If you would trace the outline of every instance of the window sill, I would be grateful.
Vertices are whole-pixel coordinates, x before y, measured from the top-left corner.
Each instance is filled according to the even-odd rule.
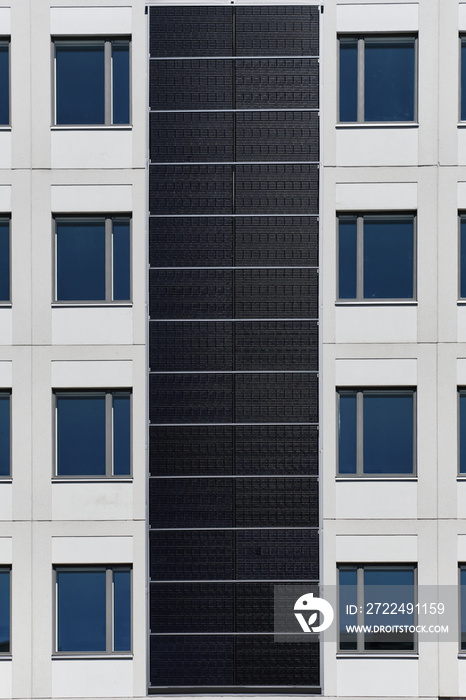
[[[5,654],[0,654],[0,662],[5,661],[12,661],[12,654],[10,653],[3,653]]]
[[[59,653],[52,653],[52,661],[61,660],[100,660],[98,661],[107,660],[133,660],[133,653],[116,653],[112,652],[92,653],[80,652],[74,653],[67,652]]]
[[[406,482],[417,482],[419,478],[415,475],[382,475],[378,476],[368,475],[360,475],[362,476],[354,475],[336,475],[336,482],[358,482],[362,481],[369,482],[393,481]]]
[[[85,307],[94,308],[132,308],[133,304],[132,302],[107,302],[101,301],[91,302],[93,301],[74,302],[62,301],[64,302],[56,301],[52,301],[52,308],[81,308]]]
[[[457,301],[457,305],[460,306],[466,306],[466,299],[458,299]]]
[[[132,483],[134,479],[130,476],[124,477],[117,476],[107,477],[99,476],[95,477],[87,476],[74,476],[70,477],[64,476],[63,477],[57,476],[53,476],[52,479],[52,483],[56,484],[61,483],[94,483]]]
[[[362,652],[358,653],[352,652],[344,653],[346,652],[337,652],[336,657],[338,659],[378,659],[382,658],[387,659],[419,659],[419,652],[395,652],[384,652],[378,653]]]
[[[386,129],[399,128],[419,128],[419,122],[347,122],[339,122],[335,125],[337,129],[361,129],[382,128]]]
[[[419,301],[415,300],[386,300],[382,299],[374,300],[365,299],[359,300],[354,300],[351,299],[347,300],[336,300],[335,302],[336,306],[342,306],[340,307],[349,306],[417,306]],[[466,299],[464,303],[466,304]]]
[[[112,125],[108,124],[86,125],[51,125],[51,131],[100,131],[104,130],[113,131],[131,131],[133,127],[132,124],[128,125]]]

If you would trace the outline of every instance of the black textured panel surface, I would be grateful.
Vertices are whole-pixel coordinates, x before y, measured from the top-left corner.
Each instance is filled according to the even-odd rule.
[[[241,56],[251,55],[255,56],[264,55],[274,56],[289,55],[318,55],[318,39],[319,11],[317,6],[297,6],[256,6],[236,7],[236,55]]]
[[[204,321],[206,322],[150,322],[149,326],[150,370],[155,371],[183,371],[218,370],[227,371],[233,369],[233,334],[232,323],[222,322]]]
[[[153,531],[149,532],[150,542],[150,577],[154,580],[166,581],[234,579],[233,555],[234,539],[234,531],[191,531]]]
[[[271,475],[318,474],[318,432],[316,426],[291,426],[236,426],[235,431],[235,461],[237,474],[266,474]]]
[[[228,112],[210,113],[189,113],[151,113],[150,118],[150,158],[153,163],[186,162],[209,162],[234,161],[233,144],[233,114]]]
[[[202,56],[233,56],[232,37],[232,7],[202,7],[150,7],[150,53],[151,57]]]
[[[261,58],[256,59],[237,59],[235,63],[236,73],[236,109],[249,108],[317,108],[319,104],[319,68],[317,59],[301,58],[297,59],[287,58]],[[221,99],[218,93],[217,82],[213,76],[212,83],[212,89],[217,91],[211,98],[215,105]],[[226,75],[223,75],[223,85],[227,82]],[[188,91],[191,83],[186,80]],[[201,82],[201,89],[206,89]],[[196,106],[186,108],[196,109]],[[195,79],[198,85],[199,79]],[[211,109],[217,108],[212,105]],[[224,100],[226,95],[222,94]],[[203,94],[200,99],[204,98]]]
[[[234,428],[230,426],[151,426],[150,431],[150,475],[155,476],[222,475],[232,474],[233,454],[233,434]]]
[[[236,527],[265,527],[269,526],[284,527],[303,527],[318,526],[318,484],[316,479],[302,478],[251,478],[251,479],[235,479]]]
[[[317,318],[318,312],[318,279],[316,270],[302,269],[268,269],[237,270],[235,274],[236,318],[260,319],[273,318],[277,319],[310,318]]]
[[[235,188],[236,214],[262,213],[297,213],[318,214],[318,165],[295,164],[257,165],[235,165],[236,175]]]
[[[318,380],[316,374],[298,373],[291,373],[278,374],[266,373],[244,374],[237,374],[235,385],[235,417],[237,422],[256,423],[318,422]]]
[[[151,267],[169,267],[232,266],[232,235],[233,219],[220,217],[183,217],[169,218],[151,218],[149,224],[149,253]],[[300,235],[297,228],[296,235]]]
[[[150,602],[150,624],[151,632],[165,633],[234,632],[234,590],[235,584],[211,583],[172,583],[168,584],[158,583],[151,583],[150,588],[151,597]]]
[[[318,578],[318,530],[313,530],[299,529],[295,530],[240,530],[236,532],[236,575],[237,579],[281,580],[292,580],[309,579],[314,580]]]
[[[212,110],[233,108],[233,73],[231,60],[204,60],[200,59],[184,60],[164,60],[150,61],[150,89],[150,109],[155,110]],[[297,77],[295,91],[299,89],[299,77]],[[293,106],[316,106],[313,104],[292,105]],[[306,82],[303,77],[302,81],[305,86]]]
[[[151,165],[149,169],[150,173],[149,186],[149,205],[151,214],[223,214],[232,212],[233,185],[232,166],[223,165]]]
[[[237,632],[274,632],[274,583],[236,583],[234,588],[235,596],[235,619]]]
[[[250,370],[259,369],[264,370],[283,369],[318,370],[318,331],[317,322],[297,321],[238,321],[235,325],[235,366],[237,370]]]
[[[150,682],[152,686],[230,686],[234,684],[234,638],[226,636],[183,636],[151,636],[150,643]]]
[[[246,265],[270,266],[279,265],[318,266],[318,221],[316,217],[294,216],[290,217],[272,216],[262,216],[260,217],[240,217],[235,220],[236,230],[236,241],[235,264],[239,266]]]
[[[258,685],[262,686],[271,685],[311,686],[319,684],[319,645],[305,642],[283,643],[276,642],[273,635],[267,636],[254,635],[236,637],[236,684],[241,685]]]
[[[229,374],[169,374],[167,375],[150,375],[149,384],[150,422],[155,423],[226,423],[233,422],[233,376]]]
[[[319,117],[317,112],[297,111],[274,111],[270,112],[260,111],[238,112],[236,116],[236,161],[319,161]],[[218,133],[214,131],[212,148],[215,149],[218,139]]]
[[[232,282],[233,272],[226,270],[151,270],[149,274],[149,311],[151,319],[200,319],[231,318],[233,313],[233,287]]]
[[[230,527],[234,526],[233,511],[233,488],[231,479],[221,478],[184,479],[149,479],[149,496],[150,526],[156,528],[181,528]]]

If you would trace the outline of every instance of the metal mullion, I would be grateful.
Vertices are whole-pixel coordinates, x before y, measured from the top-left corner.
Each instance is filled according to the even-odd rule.
[[[104,69],[105,75],[105,83],[104,87],[105,97],[105,124],[108,125],[112,124],[113,119],[112,100],[112,42],[107,39],[104,43],[104,57],[105,65]]]
[[[113,651],[113,579],[113,570],[110,568],[106,568],[106,649],[107,653]]]
[[[113,474],[113,394],[108,391],[105,395],[105,433],[106,453],[105,457],[106,465],[105,473],[107,477],[111,477]]]
[[[358,72],[357,105],[357,122],[365,122],[364,107],[364,82],[365,78],[364,73],[365,66],[364,57],[364,38],[358,38]]]
[[[105,223],[105,301],[108,302],[113,301],[113,267],[112,263],[113,253],[113,220],[106,216]]]
[[[357,569],[357,623],[359,626],[364,625],[364,566],[358,566]],[[357,652],[364,652],[364,632],[357,631]]]
[[[356,275],[357,279],[356,298],[358,300],[364,299],[364,217],[359,215],[357,217],[357,268]]]
[[[363,442],[364,429],[363,422],[363,409],[364,393],[361,391],[356,391],[356,428],[357,432],[356,439],[356,454],[357,474],[360,475],[364,474],[364,465]]]

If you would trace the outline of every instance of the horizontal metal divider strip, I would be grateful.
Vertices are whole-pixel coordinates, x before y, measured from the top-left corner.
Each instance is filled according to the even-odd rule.
[[[177,583],[222,583],[275,583],[279,584],[286,583],[290,583],[299,585],[300,583],[313,584],[321,584],[319,579],[275,579],[209,579],[171,580],[150,579],[150,583],[158,584]]]
[[[155,371],[149,370],[149,374],[156,375],[180,375],[203,374],[226,374],[230,375],[243,374],[312,374],[318,374],[318,370],[282,370],[279,369],[275,370],[191,370],[169,371]]]
[[[264,161],[256,160],[249,161],[162,161],[149,161],[149,166],[153,166],[155,167],[159,166],[163,167],[168,166],[183,166],[187,165],[191,166],[206,165],[276,165],[319,165],[320,161],[316,160],[298,160],[300,161],[293,160],[287,161],[279,160],[281,161],[271,160]]]
[[[276,636],[277,632],[231,632],[227,631],[225,632],[172,632],[165,633],[149,632],[150,636],[166,637],[179,636],[251,636]],[[284,632],[285,636],[296,635],[302,638],[303,632]]]
[[[149,61],[160,61],[183,60],[191,60],[195,61],[200,60],[253,60],[284,59],[300,59],[307,60],[312,59],[319,60],[319,56],[313,55],[275,55],[253,56],[240,56],[236,55],[234,56],[169,56],[163,57],[149,56]]]
[[[177,532],[184,531],[195,532],[206,531],[210,532],[231,531],[248,531],[252,530],[257,531],[283,531],[288,530],[319,531],[319,526],[264,526],[260,527],[254,526],[245,526],[243,527],[223,527],[201,528],[155,528],[149,527],[149,532]]]
[[[284,474],[261,474],[257,475],[253,474],[226,474],[198,475],[194,474],[190,475],[170,475],[166,476],[152,475],[149,474],[149,479],[159,480],[182,479],[254,479],[263,479],[277,479],[281,478],[292,479],[312,479],[319,482],[319,476],[316,474],[294,474],[290,475]]]
[[[159,110],[149,109],[149,113],[159,113],[163,114],[168,113],[210,113],[225,112],[229,113],[232,112],[236,113],[241,112],[295,112],[299,111],[308,112],[319,112],[321,108],[301,107],[282,107],[256,108],[251,108],[221,109],[222,108],[208,109],[176,110],[171,109],[163,110]]]
[[[278,426],[319,426],[319,422],[295,422],[255,423],[227,423],[229,422],[221,423],[151,423],[149,420],[149,427],[193,427],[210,426],[215,427],[242,426],[269,426],[273,427]]]
[[[237,318],[231,319],[219,318],[211,318],[207,319],[201,318],[191,319],[193,318],[183,319],[178,318],[176,319],[157,319],[149,317],[149,322],[154,323],[181,322],[179,323],[192,322],[211,322],[215,323],[238,322],[283,322],[319,322],[319,318]],[[178,268],[170,268],[174,270]]]
[[[215,214],[149,214],[149,218],[231,218],[235,218],[272,217],[278,218],[285,217],[306,217],[319,218],[319,213],[311,213],[304,211],[298,211],[300,212],[288,213],[276,213],[242,214],[219,213]]]
[[[149,266],[149,270],[222,270],[232,270],[267,269],[271,270],[284,269],[314,269],[318,270],[320,266],[306,266],[302,265],[288,266],[271,266],[273,267],[267,266],[218,266],[184,267],[157,267]]]
[[[284,688],[289,688],[299,692],[301,688],[303,692],[308,692],[309,689],[315,689],[319,693],[321,687],[312,685],[308,686],[292,686],[288,685],[272,686],[252,685],[244,686],[246,685],[230,686],[213,685],[199,686],[183,686],[179,685],[173,686],[159,686],[151,685],[149,688],[149,692],[154,689],[162,689],[167,692],[171,692],[175,689],[205,689],[210,688],[227,689],[236,694],[239,689],[259,688],[276,689],[278,693]]]

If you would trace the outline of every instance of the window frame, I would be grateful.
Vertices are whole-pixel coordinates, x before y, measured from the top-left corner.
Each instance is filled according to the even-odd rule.
[[[343,211],[336,214],[336,230],[337,234],[336,249],[336,303],[341,304],[367,303],[380,304],[388,304],[396,302],[417,302],[417,212],[413,211],[401,212],[384,211],[368,212],[357,211],[351,212]],[[413,223],[413,297],[364,297],[364,221],[374,219],[395,219],[404,220],[412,217]],[[356,246],[357,250],[356,285],[357,292],[354,298],[339,297],[340,285],[340,221],[346,218],[356,218],[357,238]]]
[[[364,601],[365,597],[364,572],[368,570],[379,570],[389,568],[394,571],[400,571],[413,570],[413,600],[415,606],[418,601],[418,570],[417,563],[381,562],[363,564],[352,562],[337,563],[337,594],[336,617],[337,641],[337,654],[351,656],[381,656],[418,655],[418,635],[415,631],[413,638],[414,642],[412,650],[401,649],[371,650],[364,648],[365,638],[365,632],[361,629],[356,632],[357,649],[350,650],[341,648],[340,627],[340,570],[356,569],[357,573],[356,589],[357,593],[357,612],[355,624],[364,627]],[[418,615],[417,608],[414,607],[414,625],[417,625]]]
[[[458,106],[458,123],[462,124],[466,123],[466,114],[463,119],[461,112],[462,102],[462,82],[463,78],[462,73],[462,49],[463,41],[466,46],[466,33],[460,31],[459,36],[459,44],[458,63],[459,87],[458,91],[459,95]],[[465,86],[466,84],[466,75],[465,77]]]
[[[52,572],[53,598],[53,617],[52,654],[57,657],[68,656],[126,656],[132,656],[134,648],[133,627],[134,612],[133,607],[133,564],[116,564],[84,565],[53,565]],[[58,608],[58,582],[57,573],[62,571],[71,572],[106,572],[106,599],[105,603],[106,623],[106,651],[58,651],[58,625],[59,621]],[[113,605],[114,599],[113,594],[114,580],[113,575],[115,571],[129,571],[130,575],[130,640],[131,648],[127,651],[114,651],[114,612]]]
[[[401,125],[418,125],[419,80],[418,55],[418,32],[408,31],[398,31],[394,32],[337,33],[337,68],[338,72],[337,87],[337,126],[345,126],[366,125],[370,127],[378,124]],[[414,84],[413,121],[366,121],[364,118],[365,60],[364,44],[366,39],[373,40],[389,41],[406,40],[410,39],[414,40]],[[357,40],[357,88],[356,92],[357,106],[357,121],[340,121],[340,40]]]
[[[133,479],[133,392],[130,388],[92,389],[53,389],[52,395],[53,433],[53,465],[52,480],[57,481],[97,481],[101,480],[108,481],[129,481]],[[94,475],[90,474],[58,474],[58,408],[57,397],[75,397],[79,395],[84,397],[89,396],[105,396],[105,445],[106,449],[105,474]],[[113,410],[113,399],[114,395],[122,395],[129,396],[130,404],[130,461],[128,474],[114,474],[114,450],[113,439],[114,433]]]
[[[132,223],[132,215],[124,213],[119,214],[82,214],[54,214],[52,218],[53,283],[52,288],[52,305],[86,305],[125,306],[132,305],[133,278],[132,271],[132,260],[133,256],[132,243],[133,238]],[[105,226],[105,299],[79,300],[66,300],[58,299],[58,234],[57,223],[63,222],[90,223],[103,222]],[[129,270],[129,285],[130,295],[128,300],[113,300],[113,282],[114,278],[113,259],[113,223],[127,221],[129,225],[129,243],[130,253],[128,262]]]
[[[1,475],[0,473],[0,482],[12,482],[12,470],[13,462],[12,457],[13,447],[13,443],[12,436],[13,438],[12,423],[12,390],[9,388],[0,388],[0,398],[8,396],[9,398],[9,438],[10,442],[9,457],[9,474]]]
[[[416,387],[349,387],[344,386],[336,388],[336,478],[341,479],[397,479],[410,479],[417,478],[417,392]],[[411,395],[413,402],[413,441],[412,472],[408,473],[398,472],[382,473],[364,472],[363,443],[364,435],[363,412],[363,406],[364,394]],[[340,414],[340,398],[341,394],[356,394],[356,473],[339,473],[339,436]]]
[[[11,130],[11,87],[12,83],[11,78],[11,36],[7,35],[3,36],[0,36],[0,46],[7,46],[8,50],[8,122],[6,123],[0,124],[0,130]]]
[[[462,221],[466,222],[466,211],[459,210],[458,215],[458,262],[457,266],[458,276],[458,302],[466,301],[466,296],[461,296],[462,277],[461,274],[462,251],[461,240],[461,229]],[[465,252],[465,257],[466,255],[466,249]],[[465,285],[466,287],[466,280]]]
[[[132,126],[132,35],[110,36],[83,36],[78,35],[71,37],[59,36],[51,38],[52,74],[52,126],[65,129],[69,128],[84,129],[106,128],[110,127],[126,129]],[[94,46],[103,44],[104,48],[104,122],[92,124],[82,123],[58,123],[57,118],[57,73],[56,46]],[[129,84],[128,89],[129,111],[129,123],[114,123],[113,118],[113,65],[112,48],[114,44],[120,44],[128,44],[129,54]]]

